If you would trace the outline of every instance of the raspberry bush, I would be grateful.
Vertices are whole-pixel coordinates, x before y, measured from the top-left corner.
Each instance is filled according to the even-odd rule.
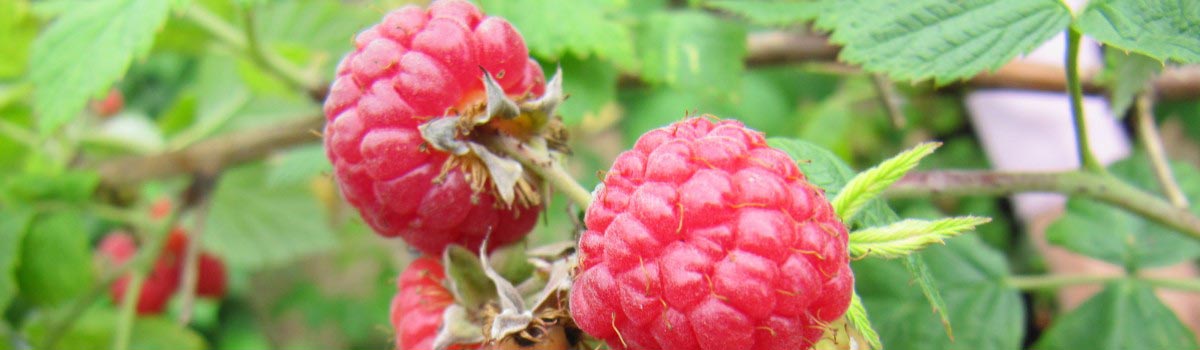
[[[1058,0],[648,1],[472,0],[382,1],[93,0],[79,2],[0,0],[0,312],[0,349],[522,349],[752,349],[1196,349],[1200,309],[1194,272],[1163,275],[1148,270],[1188,271],[1200,256],[1199,89],[1195,83],[1200,17],[1189,2],[1096,0],[1077,6]],[[1033,133],[1027,122],[1063,124],[1030,162],[1065,154],[1061,170],[1022,174],[990,170],[997,155],[1033,145],[997,142],[996,125]],[[1007,104],[1004,120],[981,122],[977,97],[999,89],[1061,102]],[[1030,220],[1022,192],[1065,197],[1060,215]],[[1125,147],[1128,138],[1129,158],[1105,166],[1100,160]]]

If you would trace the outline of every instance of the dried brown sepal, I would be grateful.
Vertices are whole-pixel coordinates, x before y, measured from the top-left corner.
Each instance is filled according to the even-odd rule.
[[[566,98],[562,90],[561,68],[547,84],[545,93],[540,96],[526,95],[514,100],[509,98],[488,72],[482,72],[486,96],[483,102],[463,109],[459,114],[431,119],[418,127],[427,146],[451,154],[435,181],[442,181],[452,169],[460,169],[475,192],[491,191],[499,200],[497,206],[510,208],[515,204],[526,207],[539,206],[543,201],[542,181],[532,172],[526,171],[520,163],[506,155],[495,146],[516,143],[545,154],[545,159],[556,160],[554,153],[566,154],[570,152],[566,145],[567,134],[560,118],[555,114],[557,108]]]

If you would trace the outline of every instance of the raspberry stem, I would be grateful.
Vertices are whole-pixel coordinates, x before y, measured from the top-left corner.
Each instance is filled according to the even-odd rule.
[[[146,277],[146,271],[139,269],[134,271],[128,283],[125,295],[121,301],[115,332],[113,350],[127,350],[129,346],[129,340],[132,332],[133,322],[136,313],[136,309]]]
[[[538,175],[553,188],[559,191],[583,210],[587,209],[592,201],[591,193],[574,179],[561,165],[560,161],[536,155],[531,152],[521,144],[513,144],[505,142],[493,142],[493,144],[506,154],[521,163],[524,167]]]

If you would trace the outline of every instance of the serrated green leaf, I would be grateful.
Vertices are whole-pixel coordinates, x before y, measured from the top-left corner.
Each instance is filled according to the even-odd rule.
[[[624,7],[623,3],[598,0],[561,1],[556,0],[479,0],[481,8],[489,14],[503,17],[510,21],[522,34],[531,52],[540,58],[552,61],[561,59],[569,53],[582,58],[595,56],[610,61],[625,70],[634,70],[637,64],[634,59],[633,36],[628,27],[614,19],[610,14]]]
[[[1088,6],[1078,17],[1074,26],[1083,33],[1105,44],[1127,50],[1138,52],[1162,61],[1173,60],[1185,63],[1200,63],[1200,4],[1193,1],[1155,0],[1097,0],[1089,2]]]
[[[94,278],[94,274],[88,236],[81,214],[76,212],[57,212],[38,216],[30,224],[21,246],[20,262],[17,271],[18,282],[22,296],[39,305],[48,306],[58,305],[68,301],[85,292],[91,285]]]
[[[898,81],[918,81],[932,79],[940,85],[973,76],[984,71],[998,68],[1020,54],[1029,52],[1067,27],[1072,16],[1063,2],[1056,0],[980,0],[958,1],[930,0],[867,0],[849,6],[839,3],[828,6],[829,13],[823,15],[818,24],[833,31],[831,41],[843,45],[840,60],[861,65],[866,71],[884,73]]]
[[[705,1],[703,6],[730,12],[746,18],[752,22],[758,24],[772,26],[789,26],[802,24],[816,18],[821,12],[824,5],[817,1],[796,0],[768,1],[724,0],[718,1]]]
[[[34,106],[40,115],[38,127],[44,135],[77,117],[90,97],[106,90],[125,73],[134,58],[146,55],[151,47],[156,32],[166,21],[169,2],[160,0],[105,0],[78,3],[49,26],[34,42],[30,59],[30,78],[36,86]]]
[[[887,350],[922,349],[977,349],[982,350],[1005,349],[1020,349],[1024,337],[1025,323],[1024,307],[1019,291],[1008,286],[1004,281],[1009,275],[1006,261],[1001,254],[988,248],[974,236],[968,235],[948,240],[945,246],[933,246],[916,255],[928,261],[928,273],[935,287],[944,298],[946,314],[954,326],[953,340],[943,332],[940,317],[930,310],[927,299],[919,289],[903,287],[911,282],[907,274],[903,272],[903,261],[874,259],[861,260],[853,263],[857,290],[872,317],[871,321]]]
[[[131,331],[129,350],[175,349],[182,350],[202,350],[207,348],[204,338],[194,331],[179,325],[167,318],[160,316],[156,317],[136,317]],[[94,308],[81,316],[61,337],[56,345],[57,349],[90,349],[105,348],[113,343],[112,339],[116,333],[117,312],[110,310]],[[25,337],[34,342],[34,349],[45,337],[58,318],[43,316],[34,318],[24,329]]]
[[[889,186],[917,166],[920,160],[934,151],[941,144],[936,142],[929,142],[920,144],[889,159],[870,169],[864,171],[852,178],[831,202],[834,210],[844,222],[852,218],[871,200],[876,198]]]
[[[867,310],[863,304],[860,296],[856,292],[852,297],[850,306],[845,315],[849,324],[855,328],[868,342],[871,349],[883,349],[879,336],[872,326],[868,318]]]
[[[740,77],[744,69],[743,57],[745,53],[745,29],[735,23],[723,20],[705,12],[688,11],[658,13],[646,18],[638,27],[638,50],[642,64],[641,77],[647,81],[675,86],[707,96],[725,96],[730,86],[738,86]]]
[[[1163,68],[1162,63],[1150,57],[1136,53],[1124,52],[1109,49],[1105,51],[1105,67],[1097,79],[1099,83],[1108,88],[1111,107],[1114,114],[1123,117],[1132,104],[1136,95],[1146,88],[1146,84]]]
[[[1151,287],[1137,281],[1121,281],[1110,284],[1100,293],[1089,299],[1073,311],[1057,318],[1033,348],[1041,350],[1072,349],[1200,349],[1193,334],[1158,298]]]
[[[895,258],[905,256],[934,243],[943,243],[947,239],[965,232],[972,230],[977,226],[989,222],[989,218],[967,216],[963,217],[947,218],[933,221],[913,219],[908,219],[880,227],[872,227],[856,231],[850,235],[849,248],[851,256],[859,257],[872,256],[887,258]]]
[[[904,266],[912,278],[917,284],[922,294],[933,309],[933,312],[938,315],[940,321],[948,337],[953,341],[953,329],[949,314],[945,301],[940,290],[936,287],[934,278],[931,273],[929,265],[921,254],[912,254],[904,257]]]
[[[335,236],[319,203],[305,184],[287,186],[266,186],[266,167],[260,164],[253,164],[225,171],[213,195],[205,227],[204,242],[205,247],[224,258],[232,266],[249,269],[253,269],[286,263],[310,254],[326,250],[336,244]]]
[[[33,218],[31,211],[6,209],[0,211],[0,310],[6,310],[13,297],[17,294],[18,290],[16,271],[21,258],[21,250],[23,246],[23,239],[28,231],[28,227]]]
[[[321,174],[332,172],[332,167],[322,145],[310,145],[296,148],[287,152],[276,160],[271,161],[270,169],[267,175],[266,183],[272,187],[306,185],[312,178]]]
[[[1073,198],[1068,201],[1066,214],[1048,227],[1046,235],[1049,242],[1072,251],[1133,269],[1170,265],[1182,261],[1200,257],[1200,242],[1178,234],[1167,228],[1120,209],[1083,198]],[[1109,172],[1147,191],[1157,191],[1157,182],[1148,161],[1141,153],[1110,166]],[[1194,167],[1179,162],[1171,167],[1178,183],[1187,198],[1200,198],[1200,172]],[[1190,211],[1200,216],[1200,204],[1192,201]]]

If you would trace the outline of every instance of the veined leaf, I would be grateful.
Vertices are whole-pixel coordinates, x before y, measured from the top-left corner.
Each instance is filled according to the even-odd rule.
[[[913,148],[882,162],[878,165],[859,174],[849,181],[838,195],[833,199],[831,203],[835,211],[843,221],[848,221],[871,200],[875,198],[894,182],[898,180],[917,165],[921,159],[930,154],[942,144],[934,142],[917,145]]]
[[[752,22],[758,24],[774,26],[788,26],[801,24],[813,20],[820,14],[824,4],[819,1],[793,0],[773,1],[719,0],[705,1],[704,6],[730,12],[746,18]]]
[[[1158,298],[1150,287],[1140,282],[1127,280],[1111,284],[1073,311],[1055,320],[1055,321],[1033,348],[1041,350],[1078,349],[1112,350],[1121,349],[1200,349],[1192,332]]]
[[[155,33],[167,19],[169,2],[160,0],[99,0],[78,3],[49,26],[34,42],[30,60],[30,77],[36,87],[34,102],[35,109],[40,115],[38,126],[42,133],[46,134],[73,119],[80,113],[91,96],[105,91],[125,73],[134,58],[147,54],[152,45]]]
[[[510,1],[480,0],[481,8],[491,14],[505,17],[521,32],[531,52],[539,57],[552,60],[561,59],[569,53],[581,58],[595,56],[611,61],[623,69],[632,70],[636,67],[632,34],[628,27],[605,15],[618,9],[614,2],[594,0],[577,0],[571,1],[549,0],[516,0]]]
[[[1162,61],[1174,60],[1186,63],[1200,63],[1200,3],[1193,1],[1161,0],[1096,0],[1089,3],[1087,8],[1079,15],[1074,25],[1077,29],[1103,43],[1119,48],[1138,52]]]
[[[1130,52],[1122,52],[1118,50],[1105,50],[1105,67],[1097,79],[1099,83],[1107,87],[1109,91],[1112,110],[1117,116],[1124,116],[1138,94],[1145,88],[1147,83],[1164,68],[1162,63],[1150,57],[1141,54]]]
[[[1067,27],[1072,15],[1060,0],[978,0],[956,1],[932,0],[867,0],[848,4],[839,2],[830,4],[818,22],[819,26],[832,30],[831,40],[844,46],[839,57],[845,61],[861,65],[868,71],[885,73],[895,80],[916,81],[931,79],[940,84],[970,77],[986,70],[996,69],[1018,55],[1032,50]]]

